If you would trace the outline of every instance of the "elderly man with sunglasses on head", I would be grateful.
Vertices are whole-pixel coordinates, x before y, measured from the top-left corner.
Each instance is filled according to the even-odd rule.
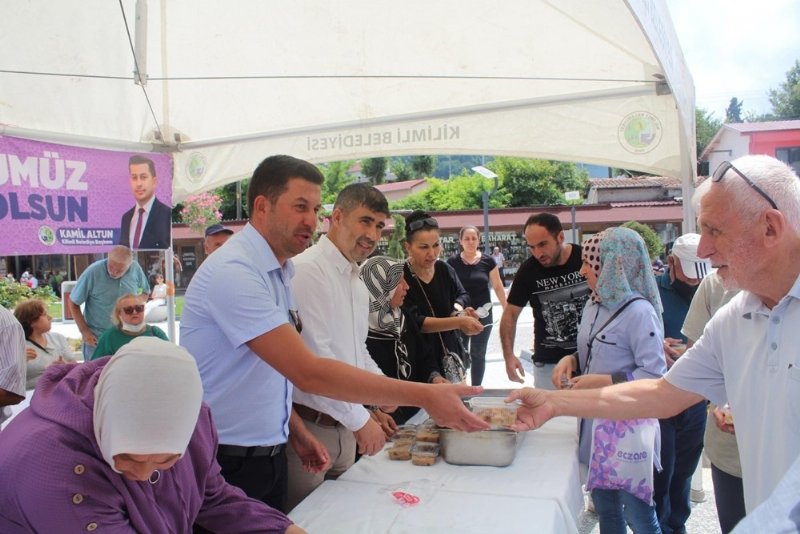
[[[698,188],[700,239],[697,256],[709,259],[727,288],[739,287],[743,290],[709,321],[700,339],[682,355],[662,379],[637,381],[594,390],[549,392],[528,389],[513,393],[510,398],[521,398],[525,404],[518,412],[517,430],[536,428],[555,415],[628,419],[640,417],[669,417],[706,398],[719,405],[729,404],[734,418],[741,459],[746,511],[751,512],[768,498],[800,453],[800,331],[800,209],[800,179],[790,167],[770,156],[745,156],[722,166]]]

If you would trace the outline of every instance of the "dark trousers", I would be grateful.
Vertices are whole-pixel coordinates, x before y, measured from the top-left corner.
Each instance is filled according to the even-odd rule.
[[[221,473],[227,482],[242,489],[247,496],[263,502],[280,511],[285,512],[288,492],[288,468],[285,448],[281,453],[271,456],[256,456],[246,457],[217,454],[217,460],[221,467]],[[211,532],[195,524],[193,530],[194,534],[206,534]]]
[[[691,479],[702,453],[705,425],[707,419],[706,402],[702,401],[675,416],[660,420],[661,438],[661,457],[662,471],[654,476],[654,497],[658,519],[664,534],[685,531],[685,524],[691,513],[690,501]]]
[[[469,336],[464,336],[465,345],[469,352],[471,357],[471,366],[470,370],[471,378],[471,385],[481,385],[484,376],[486,364],[486,353],[493,323],[493,316],[491,311],[488,316],[479,320],[484,325],[484,329],[480,334]]]
[[[717,513],[722,533],[728,534],[745,515],[745,505],[744,500],[742,478],[727,473],[719,469],[712,462],[711,467],[712,479],[714,490]]]

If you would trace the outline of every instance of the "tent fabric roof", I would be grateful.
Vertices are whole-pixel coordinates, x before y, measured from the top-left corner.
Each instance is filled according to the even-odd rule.
[[[174,152],[174,199],[248,177],[259,161],[269,154],[287,153],[316,162],[389,155],[446,154],[513,155],[592,163],[681,177],[688,188],[695,169],[694,89],[663,0],[509,0],[499,3],[482,0],[408,0],[404,2],[285,0],[243,0],[221,3],[204,0],[63,0],[31,0],[10,4],[0,22],[0,98],[0,134],[89,146]]]

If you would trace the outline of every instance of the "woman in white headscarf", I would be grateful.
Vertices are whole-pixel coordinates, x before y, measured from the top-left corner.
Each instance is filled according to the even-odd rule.
[[[208,407],[202,404],[202,386],[195,362],[185,349],[155,338],[138,338],[120,349],[115,356],[76,366],[51,366],[41,378],[29,408],[18,415],[0,435],[0,468],[4,482],[0,487],[0,532],[73,532],[84,531],[143,532],[190,532],[195,523],[214,532],[303,532],[283,514],[245,495],[242,491],[224,482],[215,458],[217,436]]]

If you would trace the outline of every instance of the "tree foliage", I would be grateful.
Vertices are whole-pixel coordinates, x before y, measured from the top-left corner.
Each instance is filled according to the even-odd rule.
[[[406,181],[410,180],[414,177],[413,172],[410,165],[401,160],[393,158],[390,165],[391,172],[394,174],[398,182]]]
[[[584,170],[579,169],[572,163],[532,159],[505,157],[498,157],[489,166],[502,180],[503,187],[509,198],[509,206],[516,207],[549,204],[565,204],[564,192],[574,190],[585,192],[588,186],[588,173]]]
[[[364,175],[370,179],[373,185],[379,185],[384,183],[388,162],[387,158],[381,157],[375,158],[367,158],[362,160],[362,171]]]
[[[435,168],[436,168],[436,156],[430,155],[423,155],[419,156],[414,156],[411,160],[410,165],[415,177],[419,179],[425,177],[432,176]]]
[[[461,175],[453,177],[448,180],[433,178],[426,179],[429,185],[426,189],[393,203],[391,208],[398,209],[417,209],[439,211],[444,211],[470,209],[478,209],[482,207],[482,199],[483,191],[491,191],[493,183],[480,175],[468,174],[465,170]],[[510,199],[508,193],[500,189],[489,197],[489,207],[506,207]]]
[[[743,101],[739,101],[737,97],[733,97],[730,101],[729,105],[726,110],[726,116],[725,123],[742,123],[742,116],[741,118],[742,111]]]
[[[769,99],[773,109],[774,120],[783,120],[800,119],[800,59],[797,59],[793,67],[786,73],[786,81],[780,85],[778,89],[771,89],[769,92]]]
[[[354,162],[350,161],[338,161],[336,162],[331,162],[321,166],[320,169],[324,176],[324,181],[322,185],[322,204],[333,204],[340,191],[354,180],[347,172]]]
[[[637,221],[628,221],[620,226],[636,231],[641,236],[644,241],[649,254],[650,258],[654,259],[660,255],[664,249],[664,245],[658,235],[653,228]]]
[[[405,259],[405,253],[403,245],[406,236],[405,227],[405,221],[404,217],[398,214],[391,214],[394,222],[394,229],[388,240],[387,255],[397,259]]]
[[[696,108],[695,112],[696,118],[696,135],[697,155],[700,156],[722,125],[722,122],[712,116],[713,114],[702,108]]]

